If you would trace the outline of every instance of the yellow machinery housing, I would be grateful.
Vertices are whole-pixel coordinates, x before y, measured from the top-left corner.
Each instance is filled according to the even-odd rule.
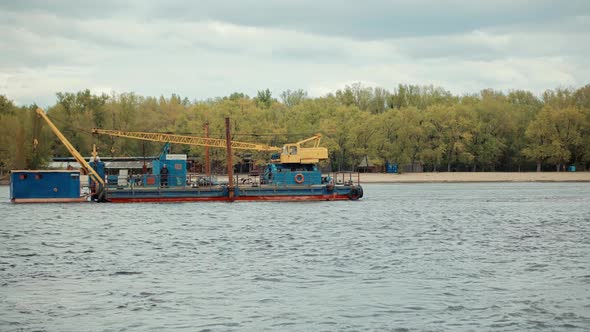
[[[296,143],[284,144],[280,157],[280,162],[285,164],[290,163],[313,164],[318,163],[319,161],[328,159],[328,150],[324,147],[319,147],[321,137],[320,133]],[[312,147],[302,147],[302,145],[311,141],[316,141]]]

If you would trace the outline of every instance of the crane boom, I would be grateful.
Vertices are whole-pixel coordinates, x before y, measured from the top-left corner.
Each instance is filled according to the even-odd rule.
[[[286,144],[281,148],[260,144],[231,141],[231,149],[251,150],[271,152],[281,152],[280,159],[273,161],[279,161],[283,163],[298,164],[315,164],[322,160],[328,159],[328,150],[324,147],[319,147],[319,143],[322,136],[319,133],[309,138],[293,143]],[[223,139],[206,138],[182,135],[148,132],[136,132],[93,128],[93,134],[103,134],[112,136],[144,140],[159,142],[164,142],[202,146],[209,147],[226,148],[227,141]],[[302,144],[314,141],[313,147],[303,147]]]
[[[37,107],[36,112],[39,116],[45,120],[54,133],[60,140],[65,147],[92,179],[94,182],[99,183],[103,188],[105,184],[104,181],[98,174],[73,146],[46,115],[43,109]]]
[[[95,128],[91,131],[95,134],[104,134],[112,136],[129,138],[160,142],[167,142],[179,144],[197,145],[200,146],[211,147],[226,148],[226,140],[224,139],[206,138],[182,135],[146,132],[136,132],[116,130],[111,130]],[[281,148],[260,144],[241,142],[231,140],[231,149],[254,150],[272,152],[277,152],[281,151]]]
[[[306,139],[296,142],[295,144],[301,145],[308,142],[312,141],[316,141],[315,142],[313,146],[314,148],[318,148],[319,146],[320,140],[322,136],[322,135],[318,133]]]

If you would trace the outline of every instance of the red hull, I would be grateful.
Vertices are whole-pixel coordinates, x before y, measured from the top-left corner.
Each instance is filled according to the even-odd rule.
[[[351,199],[346,195],[337,195],[309,195],[287,196],[239,196],[234,198],[234,201],[324,201],[347,200]],[[116,198],[110,199],[110,202],[119,203],[138,203],[161,202],[218,202],[225,202],[230,201],[228,197],[162,197],[160,198]]]

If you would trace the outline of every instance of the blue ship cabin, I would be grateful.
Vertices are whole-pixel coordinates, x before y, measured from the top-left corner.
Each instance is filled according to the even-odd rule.
[[[268,164],[264,171],[263,178],[263,182],[267,184],[284,185],[316,185],[321,184],[325,181],[322,178],[321,174],[316,165],[312,164]]]
[[[15,170],[11,171],[10,182],[10,198],[12,202],[19,203],[67,202],[87,201],[85,197],[81,197],[80,184],[80,170]]]
[[[167,179],[167,186],[175,187],[180,186],[186,186],[187,168],[187,154],[163,154],[159,159],[153,161],[153,174],[157,176],[159,180],[161,186],[162,185],[161,172],[165,164],[168,171],[166,179]]]

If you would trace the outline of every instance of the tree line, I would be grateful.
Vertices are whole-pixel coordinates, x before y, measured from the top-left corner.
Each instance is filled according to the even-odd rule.
[[[404,171],[534,171],[563,170],[568,166],[576,166],[578,170],[588,170],[590,166],[590,84],[580,88],[561,88],[547,90],[539,97],[528,91],[516,90],[505,93],[488,89],[476,94],[458,96],[436,86],[400,85],[391,90],[363,86],[359,83],[320,97],[311,97],[303,90],[285,90],[276,99],[268,89],[259,91],[254,97],[241,93],[205,100],[193,100],[174,94],[168,97],[147,97],[129,93],[94,95],[89,90],[56,93],[57,103],[46,110],[48,115],[82,155],[89,155],[95,143],[101,156],[155,156],[163,144],[135,140],[91,135],[92,127],[133,131],[164,132],[203,136],[205,123],[209,123],[210,137],[224,138],[224,117],[231,117],[233,140],[280,146],[285,143],[297,141],[317,133],[323,133],[322,144],[330,150],[330,167],[334,170],[356,170],[362,162],[382,170],[386,163],[396,163]],[[43,168],[52,157],[69,156],[68,151],[34,112],[36,105],[17,106],[6,96],[0,94],[0,170],[31,168]],[[198,159],[204,157],[202,146],[173,146],[174,152],[187,154]],[[270,160],[266,152],[237,152],[236,157],[251,156],[260,163]],[[211,148],[211,159],[222,166],[226,151]]]

